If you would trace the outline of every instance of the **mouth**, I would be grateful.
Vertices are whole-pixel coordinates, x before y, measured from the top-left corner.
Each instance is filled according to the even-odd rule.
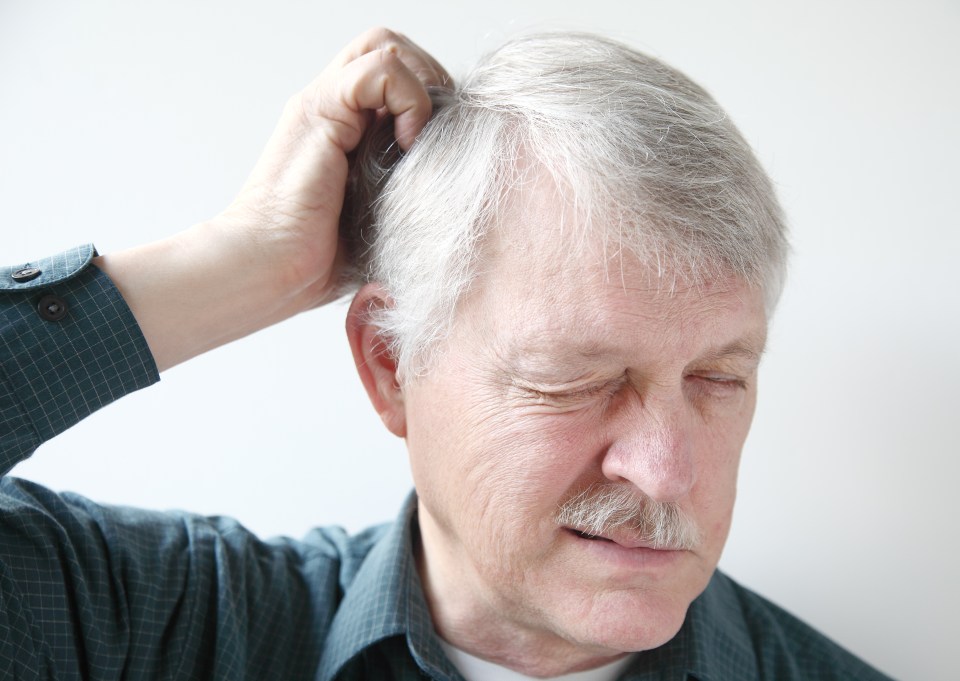
[[[677,551],[680,547],[666,546],[657,546],[629,531],[611,531],[610,536],[598,535],[573,527],[563,528],[571,535],[579,539],[593,543],[631,551],[653,552],[660,553]]]
[[[639,573],[646,574],[650,571],[675,570],[688,552],[670,547],[655,547],[648,542],[630,532],[611,531],[609,536],[593,534],[587,531],[568,526],[563,528],[565,534],[575,543],[594,570],[599,565],[606,565],[612,569],[626,571],[622,574],[632,579]]]
[[[603,541],[613,543],[616,543],[612,540],[602,536],[597,535],[593,535],[583,531],[572,528],[565,528],[570,532],[583,539],[594,541]]]

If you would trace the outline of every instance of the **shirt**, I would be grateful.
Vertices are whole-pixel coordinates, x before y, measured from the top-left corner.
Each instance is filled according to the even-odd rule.
[[[542,681],[492,662],[474,656],[440,639],[441,646],[447,656],[467,681]],[[621,657],[613,662],[587,670],[567,673],[561,676],[550,677],[550,681],[616,681],[632,661],[632,654]]]
[[[41,444],[108,403],[158,380],[156,367],[134,318],[108,277],[90,264],[95,249],[85,246],[45,260],[0,269],[0,475],[0,606],[0,678],[33,679],[309,679],[318,681],[373,679],[462,681],[436,636],[415,565],[416,497],[412,494],[396,521],[350,536],[338,528],[317,528],[302,539],[260,540],[233,520],[98,505],[76,494],[59,494],[5,474]],[[846,679],[873,681],[887,678],[786,612],[716,571],[705,592],[692,603],[680,632],[664,646],[636,655],[620,678],[629,681]]]

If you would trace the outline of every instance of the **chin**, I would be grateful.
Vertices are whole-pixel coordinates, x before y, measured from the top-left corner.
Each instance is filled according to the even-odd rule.
[[[584,647],[615,652],[633,652],[653,649],[666,643],[674,637],[682,626],[691,603],[707,587],[714,563],[693,552],[651,552],[621,549],[613,544],[594,541],[573,546],[579,549],[574,560],[564,561],[561,569],[550,570],[555,579],[541,581],[538,597],[539,605],[563,637]],[[589,561],[583,560],[584,552],[588,552]]]
[[[623,591],[593,596],[593,603],[585,613],[582,609],[569,614],[567,636],[581,646],[615,652],[637,652],[656,648],[666,643],[676,635],[682,626],[690,603],[694,598],[679,598],[675,595],[659,593],[631,593]]]

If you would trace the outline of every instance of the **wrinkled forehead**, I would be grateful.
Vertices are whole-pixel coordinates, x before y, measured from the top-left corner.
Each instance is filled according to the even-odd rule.
[[[637,225],[625,220],[619,221],[600,206],[590,205],[543,169],[534,168],[520,176],[520,181],[513,183],[490,227],[481,246],[482,256],[475,287],[503,284],[534,285],[551,282],[540,294],[549,296],[563,292],[558,284],[602,284],[639,287],[653,295],[677,302],[743,286],[744,281],[721,263],[702,262],[694,272],[686,258],[676,257],[669,246],[646,244]]]
[[[671,346],[690,357],[732,344],[747,346],[761,354],[766,334],[766,317],[761,292],[729,272],[718,269],[715,276],[692,278],[663,255],[658,259],[643,258],[625,245],[614,225],[584,222],[581,211],[554,182],[539,178],[511,196],[483,244],[483,261],[462,312],[471,318],[474,331],[499,342],[504,353],[538,347],[575,346],[580,353],[600,353],[603,348],[658,347]]]

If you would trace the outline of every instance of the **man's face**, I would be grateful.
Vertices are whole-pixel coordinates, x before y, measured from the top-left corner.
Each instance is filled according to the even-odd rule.
[[[404,387],[408,447],[419,497],[422,541],[421,571],[440,634],[481,654],[486,641],[502,647],[512,640],[548,642],[595,655],[657,647],[677,633],[690,602],[704,589],[718,561],[728,532],[735,495],[738,461],[755,406],[757,366],[764,342],[766,321],[760,293],[729,277],[700,288],[670,287],[670,273],[661,279],[631,256],[609,258],[573,248],[562,239],[553,193],[540,191],[514,209],[514,219],[493,236],[476,290],[464,303],[453,331],[431,372]],[[672,503],[696,525],[701,539],[691,550],[655,550],[621,529],[601,538],[588,538],[558,521],[558,508],[585,488],[621,486],[658,502]]]

